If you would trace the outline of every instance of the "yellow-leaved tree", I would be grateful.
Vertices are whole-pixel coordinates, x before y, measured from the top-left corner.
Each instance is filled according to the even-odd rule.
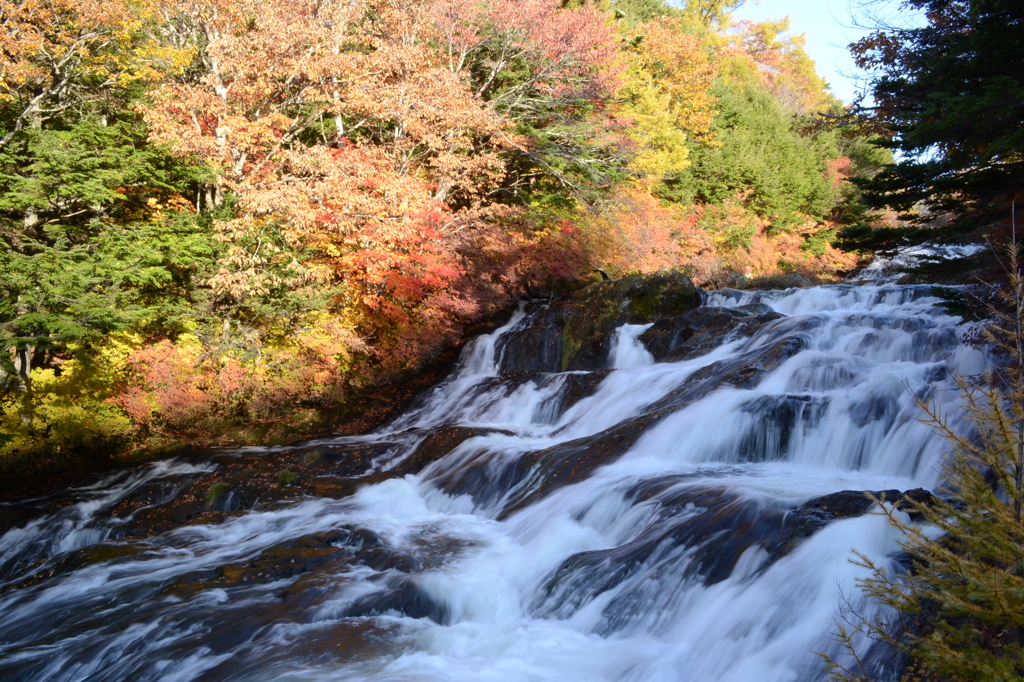
[[[707,45],[703,44],[698,33],[689,29],[686,21],[676,18],[663,18],[629,27],[626,48],[630,65],[623,93],[622,112],[634,122],[629,134],[638,146],[631,164],[632,170],[649,184],[655,184],[668,175],[682,170],[689,164],[689,143],[712,144],[714,140],[712,129],[716,101],[710,90],[717,73]]]

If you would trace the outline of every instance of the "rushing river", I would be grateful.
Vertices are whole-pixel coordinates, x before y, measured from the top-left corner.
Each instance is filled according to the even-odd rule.
[[[772,315],[751,334],[728,333],[707,352],[659,363],[641,341],[646,326],[622,325],[610,344],[606,370],[522,375],[502,356],[543,306],[521,309],[505,326],[468,344],[454,373],[378,434],[308,444],[370,452],[369,477],[350,494],[302,495],[253,503],[205,523],[173,524],[144,538],[127,530],[136,518],[233,458],[265,456],[257,449],[150,465],[98,478],[93,484],[27,503],[45,510],[0,537],[0,675],[4,680],[131,680],[602,681],[783,682],[824,678],[819,652],[838,653],[830,635],[843,604],[870,614],[854,585],[863,571],[849,562],[853,548],[883,564],[893,561],[898,546],[884,518],[870,513],[834,518],[810,501],[844,490],[936,488],[945,444],[921,419],[914,397],[935,402],[955,421],[959,407],[949,372],[974,373],[982,360],[960,342],[959,320],[944,313],[927,287],[843,285],[774,292],[721,291],[708,296],[705,306]],[[411,473],[393,476],[430,434],[463,432],[450,450]]]

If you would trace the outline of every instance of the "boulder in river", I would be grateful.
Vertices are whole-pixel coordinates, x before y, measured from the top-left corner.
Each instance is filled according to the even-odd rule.
[[[498,341],[503,373],[542,371],[551,372],[607,369],[612,335],[621,324],[646,324],[678,316],[699,306],[701,302],[701,293],[686,276],[678,273],[663,273],[646,277],[634,275],[619,280],[596,282],[564,298],[542,304],[545,311],[531,316],[529,324],[508,334]]]

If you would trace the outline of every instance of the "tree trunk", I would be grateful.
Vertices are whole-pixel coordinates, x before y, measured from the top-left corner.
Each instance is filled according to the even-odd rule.
[[[33,346],[26,346],[15,349],[14,358],[15,376],[17,383],[17,389],[22,392],[29,392],[31,385],[31,359],[35,350]]]

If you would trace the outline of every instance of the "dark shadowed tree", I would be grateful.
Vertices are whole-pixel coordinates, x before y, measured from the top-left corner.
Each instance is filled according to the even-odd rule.
[[[933,210],[985,219],[1006,207],[1024,189],[1024,6],[1017,0],[906,0],[904,8],[922,13],[927,21],[914,28],[881,28],[851,46],[857,64],[874,74],[871,91],[877,106],[873,115],[890,137],[881,143],[896,152],[899,160],[866,184],[871,201],[878,206],[888,205],[907,215],[921,203]]]

